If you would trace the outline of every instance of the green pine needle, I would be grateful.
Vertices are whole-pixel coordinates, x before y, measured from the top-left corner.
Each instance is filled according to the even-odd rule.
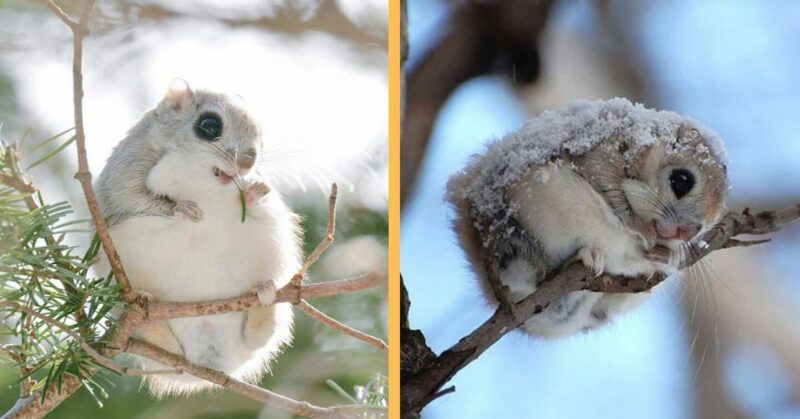
[[[95,235],[84,253],[70,243],[83,240],[78,235],[90,230],[89,221],[75,219],[71,205],[66,202],[48,203],[39,192],[35,197],[40,207],[30,212],[24,201],[25,195],[0,183],[0,299],[16,302],[47,317],[61,322],[82,336],[82,340],[98,350],[108,345],[100,340],[104,333],[118,321],[109,314],[121,301],[121,287],[113,281],[112,274],[99,278],[91,275],[90,267],[100,251],[99,238]],[[60,387],[68,374],[81,380],[98,402],[107,395],[97,373],[108,374],[108,369],[100,365],[75,341],[61,330],[25,313],[3,308],[0,312],[0,335],[9,336],[15,345],[0,353],[0,357],[7,358],[16,365],[26,367],[25,375],[35,380],[34,389],[45,392],[53,386]],[[65,149],[74,141],[74,136],[49,150],[56,140],[69,132],[69,129],[36,145],[31,151],[48,150],[28,167],[34,167],[47,161]],[[8,164],[21,159],[16,155],[9,157],[8,153],[17,153],[20,145],[0,145],[0,173],[12,177],[23,176]]]
[[[238,174],[237,176],[232,178],[232,179],[238,190],[241,209],[241,222],[245,224],[247,212],[246,196],[245,195],[244,188],[240,185]]]

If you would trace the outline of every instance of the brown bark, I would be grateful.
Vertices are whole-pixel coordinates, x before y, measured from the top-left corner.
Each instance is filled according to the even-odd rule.
[[[591,271],[580,262],[574,262],[548,275],[535,292],[516,304],[501,304],[490,318],[475,330],[445,351],[424,367],[417,366],[417,371],[408,371],[402,386],[401,411],[404,416],[418,415],[424,407],[438,396],[441,389],[455,374],[474,360],[506,334],[543,310],[553,301],[567,293],[582,290],[615,293],[619,292],[634,293],[646,291],[665,280],[664,274],[657,274],[652,278],[638,277],[634,278],[606,275],[595,277]],[[750,242],[738,240],[735,236],[746,234],[762,235],[777,231],[784,224],[800,218],[800,204],[790,209],[778,211],[765,211],[754,214],[747,208],[740,213],[728,212],[721,222],[702,238],[708,245],[691,252],[692,259],[686,261],[682,268],[690,266],[714,251],[725,248],[750,245]],[[404,365],[415,365],[408,358]],[[414,356],[410,352],[400,356]]]

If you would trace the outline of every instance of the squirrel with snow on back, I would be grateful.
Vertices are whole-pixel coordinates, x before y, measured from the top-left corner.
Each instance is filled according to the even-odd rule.
[[[95,186],[100,208],[134,290],[161,301],[192,302],[237,297],[255,291],[264,306],[245,311],[198,317],[180,318],[144,324],[134,335],[171,352],[184,356],[189,362],[225,372],[237,378],[253,382],[262,376],[270,362],[291,339],[292,309],[288,303],[274,304],[275,290],[287,284],[300,267],[300,233],[297,217],[284,203],[279,194],[268,187],[258,170],[258,159],[263,147],[259,125],[247,112],[225,95],[192,89],[182,80],[175,80],[158,106],[144,115],[115,148]],[[146,378],[150,391],[159,396],[187,393],[209,387],[210,383],[185,374],[158,374]],[[169,369],[154,361],[142,359],[143,368],[154,370]],[[246,219],[241,216],[242,207],[247,204]],[[242,188],[245,202],[241,202],[238,186]]]
[[[628,276],[651,275],[655,273],[676,274],[682,260],[690,256],[691,246],[700,245],[699,238],[720,221],[724,213],[728,181],[724,149],[717,135],[688,118],[669,112],[651,110],[623,99],[601,101],[578,101],[563,111],[541,113],[521,129],[489,145],[485,152],[472,158],[467,167],[449,180],[447,198],[456,211],[454,228],[489,301],[496,301],[487,279],[488,263],[497,268],[501,282],[509,288],[511,300],[518,301],[532,293],[548,274],[575,256],[595,273]],[[650,293],[620,294],[575,291],[562,296],[519,328],[533,336],[558,337],[596,328],[642,303]]]

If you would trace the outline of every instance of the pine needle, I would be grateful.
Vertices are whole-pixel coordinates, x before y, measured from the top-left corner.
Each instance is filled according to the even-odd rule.
[[[231,178],[238,189],[241,208],[241,223],[245,223],[246,219],[247,209],[246,198],[245,194],[244,189],[239,182],[241,178],[237,173],[236,177]]]

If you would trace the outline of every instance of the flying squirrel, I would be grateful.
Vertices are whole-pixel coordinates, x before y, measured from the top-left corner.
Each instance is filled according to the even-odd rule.
[[[115,148],[95,185],[98,202],[133,289],[157,300],[175,302],[194,302],[234,297],[255,291],[265,306],[241,312],[150,322],[139,328],[134,335],[166,350],[183,356],[190,362],[221,371],[240,379],[255,382],[267,370],[269,363],[290,340],[293,318],[289,303],[272,304],[277,289],[288,283],[300,267],[300,231],[297,217],[286,205],[278,192],[270,188],[259,172],[258,160],[264,148],[259,125],[238,102],[223,94],[191,89],[185,81],[177,79],[170,86],[160,103],[144,115]],[[190,393],[209,387],[210,383],[186,374],[157,374],[146,377],[150,392],[159,396]],[[143,368],[153,370],[170,369],[154,361],[141,358]],[[239,186],[245,198],[246,218],[242,219]]]
[[[511,300],[518,301],[535,291],[540,280],[574,256],[598,275],[649,276],[657,272],[676,275],[680,261],[687,257],[689,244],[697,244],[703,234],[719,222],[726,209],[727,163],[724,149],[718,136],[693,120],[671,112],[648,109],[620,98],[608,100],[578,101],[562,111],[547,111],[528,121],[523,128],[489,144],[485,151],[472,157],[466,168],[450,178],[446,197],[455,211],[454,228],[490,303],[497,302],[487,280],[487,263],[496,265],[501,282],[509,288]],[[563,295],[519,328],[529,335],[551,338],[566,336],[598,327],[641,304],[651,293],[619,294],[578,291]]]

